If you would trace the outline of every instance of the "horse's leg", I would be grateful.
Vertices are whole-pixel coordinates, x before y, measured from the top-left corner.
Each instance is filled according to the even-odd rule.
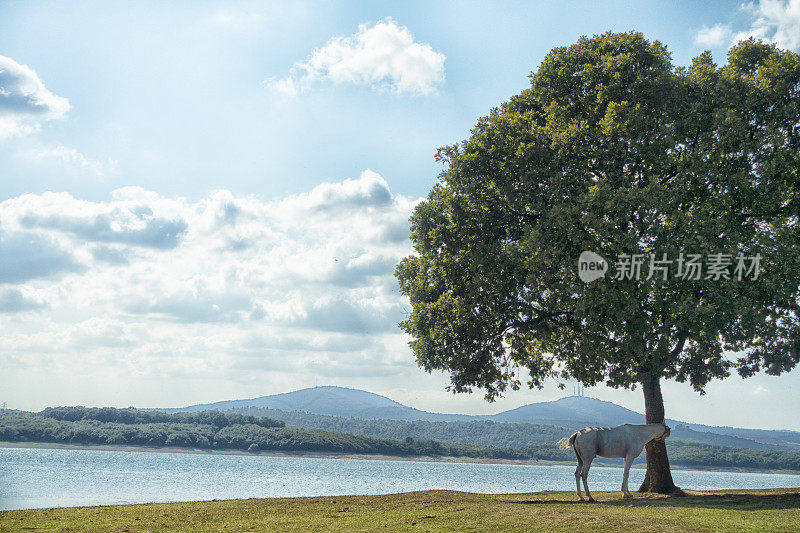
[[[580,482],[581,478],[581,474],[583,466],[583,461],[580,456],[576,449],[576,454],[578,462],[578,465],[576,469],[575,474],[577,493],[581,501],[584,501],[583,494],[582,496]]]
[[[582,476],[584,488],[589,502],[595,501],[591,494],[589,490],[587,481],[589,469],[594,458],[593,454],[592,456],[584,457],[584,461],[582,471]]]
[[[623,479],[622,486],[623,498],[632,498],[632,496],[628,489],[628,482],[630,469],[633,462],[636,457],[632,455],[625,456]]]

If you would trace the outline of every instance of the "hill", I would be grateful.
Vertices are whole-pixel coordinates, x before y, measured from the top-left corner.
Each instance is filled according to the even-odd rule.
[[[167,412],[198,411],[213,409],[238,411],[261,410],[260,416],[269,416],[283,420],[295,427],[331,430],[335,426],[341,431],[371,436],[394,437],[406,428],[377,423],[377,421],[423,421],[441,423],[490,421],[541,426],[554,426],[558,428],[577,429],[588,426],[614,426],[627,423],[640,424],[645,422],[644,415],[610,402],[583,396],[571,396],[552,401],[533,403],[492,415],[483,416],[436,413],[415,409],[380,395],[362,390],[331,386],[323,386],[249,399],[224,401],[163,410]],[[683,441],[755,449],[800,451],[800,432],[784,430],[762,430],[727,427],[716,427],[669,419],[667,423],[673,428],[672,437]],[[465,427],[443,426],[424,430],[431,438],[448,440],[443,435],[451,434],[463,436],[453,442],[465,442],[463,435],[470,435]],[[507,446],[506,438],[518,442],[522,434],[531,435],[530,427],[512,431],[492,431],[491,435],[505,435],[490,445]],[[302,414],[375,421],[374,425],[315,419]],[[481,443],[485,444],[485,435],[477,435]],[[515,433],[514,437],[507,437],[509,433]]]
[[[552,444],[574,431],[592,424],[586,422],[566,421],[557,424],[548,420],[540,423],[518,422],[497,422],[485,419],[447,421],[368,419],[339,417],[296,411],[285,411],[263,408],[230,408],[231,412],[258,417],[267,417],[285,422],[288,427],[337,432],[387,439],[403,439],[410,437],[416,440],[431,440],[474,445],[508,447],[522,447],[531,445]],[[682,425],[674,425],[671,440],[711,445],[762,450],[797,451],[796,447],[767,443],[761,443],[754,440],[730,435],[697,431]]]
[[[607,401],[581,396],[570,396],[553,401],[533,403],[499,413],[490,417],[493,420],[501,422],[564,421],[573,421],[586,422],[594,425],[615,426],[625,424],[641,424],[645,423],[644,415]]]
[[[427,412],[407,406],[381,395],[357,389],[333,386],[322,386],[248,399],[222,401],[213,403],[193,405],[184,408],[162,409],[167,412],[218,410],[225,410],[247,408],[262,408],[286,411],[297,411],[315,414],[350,418],[371,419],[406,420],[465,420],[479,418],[468,415],[453,415]]]

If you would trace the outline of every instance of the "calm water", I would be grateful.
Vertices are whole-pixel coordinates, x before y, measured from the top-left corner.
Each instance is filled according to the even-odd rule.
[[[0,448],[0,510],[30,508],[263,497],[362,494],[380,494],[429,489],[448,489],[484,493],[503,493],[574,489],[574,467],[345,459],[306,458],[207,454]],[[675,471],[673,475],[678,485],[695,489],[760,488],[800,487],[800,475],[683,471]],[[621,482],[622,469],[596,466],[592,468],[589,479],[592,490],[617,490]],[[630,486],[637,486],[643,480],[644,470],[634,469],[630,476]]]

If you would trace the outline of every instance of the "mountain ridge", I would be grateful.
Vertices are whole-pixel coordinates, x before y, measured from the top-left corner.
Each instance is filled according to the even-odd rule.
[[[416,409],[381,395],[359,389],[334,386],[319,386],[288,392],[247,399],[229,400],[161,410],[168,412],[260,408],[289,412],[303,412],[311,414],[370,420],[425,421],[430,422],[485,421],[519,423],[573,427],[580,425],[615,426],[625,424],[645,424],[645,418],[643,414],[604,400],[583,396],[568,396],[555,400],[528,404],[491,415],[473,415],[438,413]],[[711,426],[668,419],[667,424],[687,435],[693,432],[712,433],[740,438],[767,445],[800,450],[800,432],[791,430],[770,430],[739,428],[727,426]]]
[[[227,410],[225,409],[248,407],[266,408],[287,411],[300,411],[315,414],[370,419],[413,420],[441,421],[450,420],[467,420],[484,418],[479,415],[469,415],[436,413],[420,410],[397,402],[387,397],[363,390],[336,386],[318,386],[287,392],[247,399],[218,401],[213,403],[197,404],[181,408],[161,409],[168,412],[197,411],[211,409]]]

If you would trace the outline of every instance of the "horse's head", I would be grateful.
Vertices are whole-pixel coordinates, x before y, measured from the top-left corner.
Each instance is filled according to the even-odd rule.
[[[670,435],[671,431],[669,427],[670,426],[664,425],[665,430],[664,430],[663,434],[658,437],[657,437],[653,440],[661,441],[665,441]]]

